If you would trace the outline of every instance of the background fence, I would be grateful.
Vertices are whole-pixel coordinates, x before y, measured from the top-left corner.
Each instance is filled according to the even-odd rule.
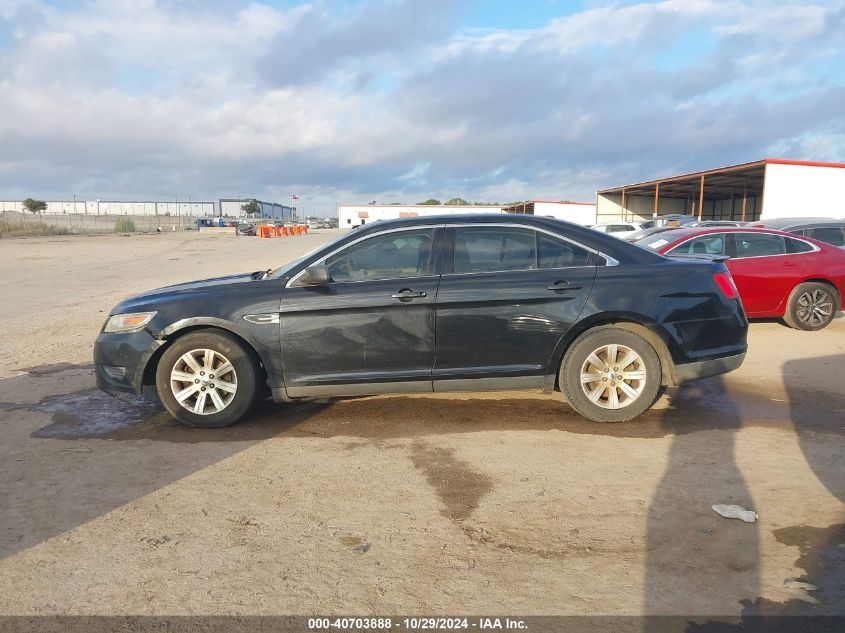
[[[119,232],[124,233],[154,233],[160,230],[164,232],[188,230],[197,230],[197,216],[185,215],[126,215],[104,214],[99,215],[63,213],[59,214],[46,213],[40,214],[23,213],[12,211],[0,211],[0,235],[11,236],[68,235],[89,235]]]

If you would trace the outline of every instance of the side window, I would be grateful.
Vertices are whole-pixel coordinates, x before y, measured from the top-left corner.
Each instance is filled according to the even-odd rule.
[[[590,252],[580,247],[570,243],[538,232],[537,236],[538,252],[538,261],[539,267],[544,269],[583,266],[589,265],[590,257]]]
[[[845,234],[842,228],[836,227],[824,227],[820,228],[809,229],[805,232],[808,237],[836,246],[845,246]]]
[[[607,227],[607,232],[612,233],[624,232],[632,230],[629,225],[624,225],[614,224],[616,225],[611,225]]]
[[[784,238],[780,236],[763,233],[735,233],[736,253],[736,258],[743,258],[769,256],[785,254],[785,247]]]
[[[423,229],[394,232],[369,238],[355,244],[327,258],[325,264],[333,281],[342,282],[417,277],[429,274],[434,229]]]
[[[535,232],[527,229],[498,227],[456,227],[455,232],[454,273],[467,273],[535,269],[536,263]]]
[[[674,254],[697,254],[720,255],[725,254],[725,234],[709,234],[691,240],[669,251]]]
[[[806,242],[799,240],[789,238],[785,238],[786,245],[786,249],[787,253],[793,254],[809,252],[813,250],[812,246]]]

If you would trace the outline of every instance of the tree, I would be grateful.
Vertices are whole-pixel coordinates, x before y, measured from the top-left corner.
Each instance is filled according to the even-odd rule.
[[[34,214],[41,212],[47,209],[47,203],[43,201],[30,198],[26,198],[22,203],[25,209],[29,211]]]
[[[462,198],[457,197],[449,200],[444,204],[448,205],[469,205],[469,202]]]
[[[441,203],[440,201],[436,199],[431,198],[423,202],[417,203],[420,205],[440,205]]]
[[[249,217],[254,217],[260,215],[262,211],[261,207],[255,199],[253,199],[241,205],[241,210]]]

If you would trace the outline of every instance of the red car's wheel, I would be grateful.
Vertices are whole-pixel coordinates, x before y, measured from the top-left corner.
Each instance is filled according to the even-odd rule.
[[[788,299],[783,321],[795,329],[810,331],[820,330],[829,325],[835,315],[838,304],[837,292],[828,284],[814,282],[800,283],[794,288]]]

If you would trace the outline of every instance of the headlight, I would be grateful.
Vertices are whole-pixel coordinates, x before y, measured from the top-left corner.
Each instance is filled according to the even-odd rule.
[[[155,316],[156,312],[143,312],[141,313],[132,313],[112,315],[105,324],[103,331],[107,333],[121,333],[137,331],[144,327]]]

